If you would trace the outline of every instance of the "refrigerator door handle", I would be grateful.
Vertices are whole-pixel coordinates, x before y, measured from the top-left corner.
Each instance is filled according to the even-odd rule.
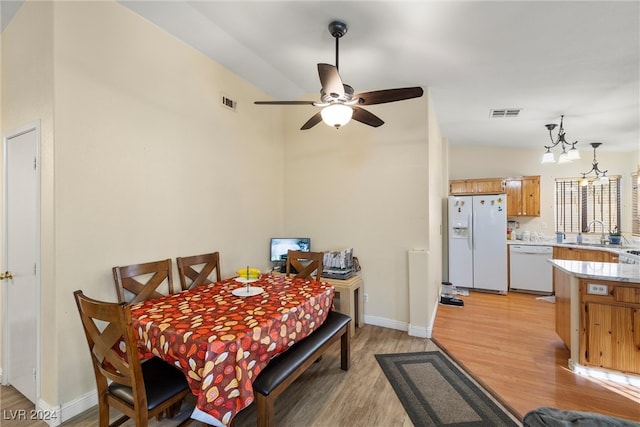
[[[470,250],[474,249],[473,233],[475,226],[475,217],[473,213],[469,213],[468,221],[469,227],[467,239],[468,241],[468,246]]]

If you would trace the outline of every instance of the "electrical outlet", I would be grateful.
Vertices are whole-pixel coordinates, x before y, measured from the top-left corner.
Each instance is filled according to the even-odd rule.
[[[608,285],[589,283],[587,292],[588,294],[599,295],[608,295]]]
[[[368,294],[366,293],[364,294],[363,295],[363,301],[364,303],[368,303]]]

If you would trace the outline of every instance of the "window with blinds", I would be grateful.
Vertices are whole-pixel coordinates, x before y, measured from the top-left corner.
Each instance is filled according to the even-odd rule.
[[[603,221],[605,232],[612,230],[620,224],[621,203],[620,198],[620,176],[611,176],[607,185],[595,185],[591,183],[587,186],[579,186],[580,178],[560,178],[555,180],[555,202],[556,232],[575,233],[579,232],[601,234],[602,230],[599,223],[587,230],[588,225],[594,220]]]
[[[632,175],[632,236],[640,236],[640,171]]]

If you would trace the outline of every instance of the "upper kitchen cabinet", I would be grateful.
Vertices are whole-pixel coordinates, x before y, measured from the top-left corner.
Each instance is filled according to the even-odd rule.
[[[505,182],[507,198],[507,216],[512,217],[521,216],[540,217],[540,176],[524,176],[526,177],[507,178]]]
[[[480,179],[450,180],[450,195],[485,194],[497,194],[505,192],[505,184],[503,178],[484,178]]]

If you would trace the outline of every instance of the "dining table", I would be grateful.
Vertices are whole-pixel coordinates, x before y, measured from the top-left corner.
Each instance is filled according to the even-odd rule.
[[[214,426],[227,426],[238,412],[252,403],[254,398],[252,382],[272,358],[285,351],[293,344],[309,335],[322,324],[333,307],[334,289],[330,283],[308,279],[266,274],[253,281],[235,277],[131,305],[132,324],[137,336],[139,353],[142,358],[159,357],[177,367],[185,374],[191,390],[196,397],[196,407],[190,417]]]

